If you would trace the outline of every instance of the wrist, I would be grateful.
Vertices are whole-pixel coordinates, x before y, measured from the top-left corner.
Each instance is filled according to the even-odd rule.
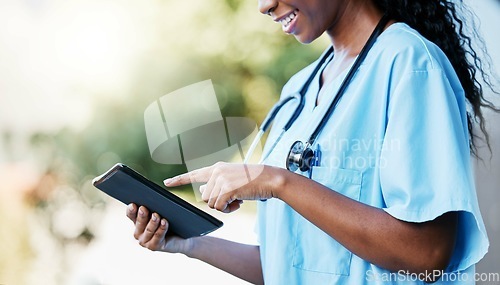
[[[179,253],[181,253],[191,258],[195,258],[196,248],[200,238],[204,238],[202,237],[193,237],[195,238],[191,238],[183,240],[182,241],[182,245],[180,248]]]
[[[281,199],[285,191],[286,191],[289,177],[289,171],[286,170],[281,168],[276,167],[272,167],[271,175],[271,179],[268,180],[271,181],[271,194],[273,198],[276,198]]]

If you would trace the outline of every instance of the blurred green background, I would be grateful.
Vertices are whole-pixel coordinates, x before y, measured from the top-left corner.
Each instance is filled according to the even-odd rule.
[[[79,284],[109,284],[104,281],[75,280],[72,275],[79,265],[79,261],[99,234],[109,200],[91,186],[91,179],[119,161],[131,166],[156,182],[185,171],[184,167],[154,163],[150,156],[144,129],[143,113],[148,105],[171,91],[202,80],[212,79],[223,116],[245,116],[260,122],[280,93],[280,89],[290,76],[316,58],[327,45],[326,39],[321,39],[308,47],[281,33],[281,27],[257,12],[257,1],[215,0],[174,1],[170,0],[132,1],[100,0],[82,1],[33,0],[11,1],[0,0],[0,179],[0,284],[66,284],[70,281]],[[484,181],[499,169],[493,159],[488,166],[481,164]],[[497,245],[498,225],[489,224],[491,243]],[[498,2],[484,0],[490,5],[483,11],[500,11]],[[499,195],[482,193],[483,200],[497,201]],[[489,42],[493,57],[499,47],[497,42]],[[190,188],[178,193],[192,199]],[[494,182],[493,186],[484,186],[486,192],[498,187]],[[497,253],[488,264],[499,261]],[[488,210],[484,220],[488,220],[492,210]],[[493,134],[495,150],[498,142]],[[253,214],[251,206],[246,212]],[[491,207],[498,208],[498,202]]]

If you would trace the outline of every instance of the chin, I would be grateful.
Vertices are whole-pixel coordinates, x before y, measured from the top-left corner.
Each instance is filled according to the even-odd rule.
[[[309,44],[316,40],[317,39],[323,34],[317,30],[305,29],[301,30],[298,30],[296,34],[293,34],[297,41],[298,41],[303,44]]]
[[[303,44],[309,44],[311,43],[319,37],[308,37],[300,35],[295,35],[296,40]]]

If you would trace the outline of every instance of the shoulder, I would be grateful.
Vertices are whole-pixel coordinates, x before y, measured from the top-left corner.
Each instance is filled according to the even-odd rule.
[[[417,31],[403,23],[396,23],[392,25],[380,36],[370,52],[369,61],[372,61],[371,68],[371,72],[376,72],[380,77],[387,78],[387,84],[394,88],[401,82],[406,82],[410,81],[415,77],[424,77],[432,81],[444,81],[452,87],[454,93],[460,94],[463,93],[460,81],[451,63],[443,51],[435,44],[428,40]],[[380,75],[386,73],[386,77]]]
[[[383,61],[384,63],[389,64],[394,68],[401,72],[427,71],[437,69],[449,72],[452,68],[450,63],[443,51],[435,44],[428,40],[417,31],[413,29],[404,23],[395,23],[388,28],[379,38],[373,49]]]

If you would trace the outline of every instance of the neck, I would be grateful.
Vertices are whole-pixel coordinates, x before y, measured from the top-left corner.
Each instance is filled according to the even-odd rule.
[[[344,12],[332,28],[328,29],[327,32],[335,52],[335,57],[350,58],[358,55],[376,26],[382,17],[382,13],[373,6],[369,5],[365,4],[361,6],[346,7]]]

